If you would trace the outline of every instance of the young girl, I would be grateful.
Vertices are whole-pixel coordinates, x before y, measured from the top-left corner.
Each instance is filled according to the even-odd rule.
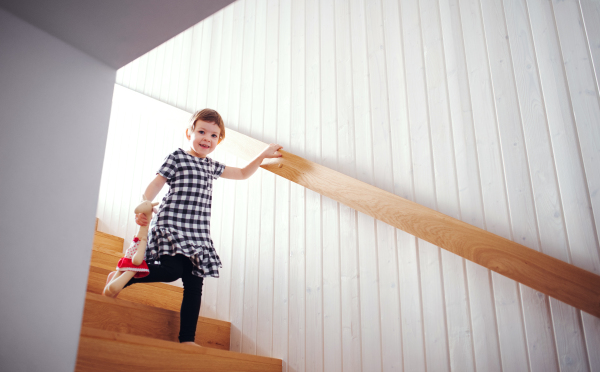
[[[218,277],[221,262],[215,250],[210,234],[210,222],[213,180],[219,177],[240,180],[250,177],[259,167],[263,159],[281,157],[278,151],[282,147],[276,144],[271,144],[244,168],[229,167],[207,157],[225,137],[225,128],[222,118],[215,110],[205,109],[194,114],[186,133],[190,149],[186,151],[179,149],[168,155],[153,181],[149,185],[144,194],[147,199],[152,201],[166,183],[171,187],[159,207],[150,227],[145,259],[148,265],[149,274],[142,278],[132,278],[125,287],[137,283],[160,282],[171,282],[181,277],[184,289],[180,315],[180,327],[179,342],[194,344],[197,322],[199,315],[203,282],[203,277]],[[142,226],[148,225],[148,221],[144,214],[136,214],[136,222]],[[110,294],[115,297],[119,292]]]

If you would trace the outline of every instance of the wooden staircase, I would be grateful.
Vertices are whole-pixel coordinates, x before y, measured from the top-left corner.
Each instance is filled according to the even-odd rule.
[[[76,367],[76,371],[264,371],[282,371],[282,361],[277,359],[244,354],[229,351],[231,326],[229,322],[200,317],[197,324],[196,340],[203,348],[180,344],[177,340],[179,329],[179,312],[183,289],[162,283],[137,284],[122,291],[116,299],[101,296],[108,273],[113,271],[122,255],[123,239],[96,231],[95,235]]]

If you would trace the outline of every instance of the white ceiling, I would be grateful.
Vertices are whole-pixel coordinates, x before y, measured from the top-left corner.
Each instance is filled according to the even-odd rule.
[[[0,7],[116,69],[123,66],[216,12],[235,0],[0,0]]]

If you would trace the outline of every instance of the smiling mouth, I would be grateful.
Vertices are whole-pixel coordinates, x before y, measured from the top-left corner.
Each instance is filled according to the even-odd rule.
[[[201,147],[206,148],[210,148],[210,146],[205,144],[200,144]]]

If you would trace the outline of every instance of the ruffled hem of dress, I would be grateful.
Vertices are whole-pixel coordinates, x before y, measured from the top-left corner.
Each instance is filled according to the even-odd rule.
[[[212,246],[194,244],[184,237],[181,233],[176,230],[169,228],[155,226],[149,231],[148,242],[148,247],[146,253],[146,260],[150,262],[157,260],[161,254],[173,256],[177,254],[182,254],[189,258],[192,262],[194,266],[193,274],[200,277],[219,277],[218,269],[223,267],[216,250]],[[193,252],[191,256],[187,251]],[[162,250],[163,246],[169,247]]]

